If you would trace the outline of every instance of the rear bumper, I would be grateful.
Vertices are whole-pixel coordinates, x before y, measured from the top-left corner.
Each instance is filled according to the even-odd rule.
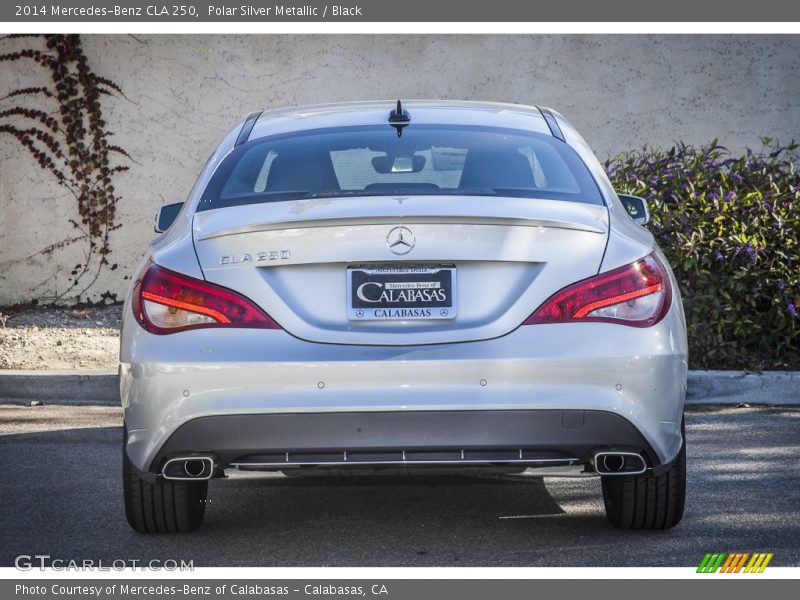
[[[298,452],[305,453],[502,450],[559,452],[584,462],[590,449],[612,445],[642,449],[654,466],[670,462],[679,451],[687,372],[685,339],[680,312],[674,309],[655,327],[642,329],[602,323],[523,326],[501,338],[476,342],[419,346],[350,346],[305,342],[279,330],[196,330],[168,336],[152,336],[127,317],[123,329],[120,375],[122,403],[128,435],[127,454],[141,472],[156,472],[165,457],[179,453],[216,453],[224,465],[242,456]]]
[[[655,453],[641,434],[630,422],[615,414],[600,411],[544,410],[487,411],[422,411],[231,415],[201,417],[182,424],[167,440],[149,467],[151,472],[158,473],[169,458],[190,454],[213,455],[217,467],[272,468],[328,467],[437,464],[449,466],[563,464],[584,464],[600,449],[627,450],[643,454],[650,466],[658,463]]]

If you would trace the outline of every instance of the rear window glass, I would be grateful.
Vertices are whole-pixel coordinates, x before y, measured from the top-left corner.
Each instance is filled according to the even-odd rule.
[[[603,205],[598,188],[582,161],[570,147],[549,135],[527,131],[479,127],[416,125],[412,123],[398,136],[394,128],[387,125],[314,130],[257,139],[236,148],[225,158],[204,191],[198,210],[207,210],[238,205],[326,197],[398,195],[464,195],[522,197],[573,201]]]

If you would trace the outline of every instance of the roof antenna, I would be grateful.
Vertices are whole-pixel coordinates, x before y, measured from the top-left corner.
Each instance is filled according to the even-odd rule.
[[[410,114],[402,108],[401,102],[398,98],[396,110],[390,111],[388,120],[390,125],[396,128],[398,138],[402,136],[402,131],[410,122]]]

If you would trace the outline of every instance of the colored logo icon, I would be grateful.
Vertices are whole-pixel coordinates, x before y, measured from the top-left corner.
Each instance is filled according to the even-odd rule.
[[[707,553],[704,557],[697,569],[697,573],[763,573],[773,557],[773,553],[753,553]]]

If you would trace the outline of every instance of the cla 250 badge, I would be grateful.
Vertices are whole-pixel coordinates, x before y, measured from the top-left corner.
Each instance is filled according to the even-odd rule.
[[[239,255],[227,255],[220,257],[219,265],[228,265],[241,264],[279,260],[285,260],[289,259],[291,255],[289,250],[275,250],[271,251],[264,251],[253,253],[246,253]]]

